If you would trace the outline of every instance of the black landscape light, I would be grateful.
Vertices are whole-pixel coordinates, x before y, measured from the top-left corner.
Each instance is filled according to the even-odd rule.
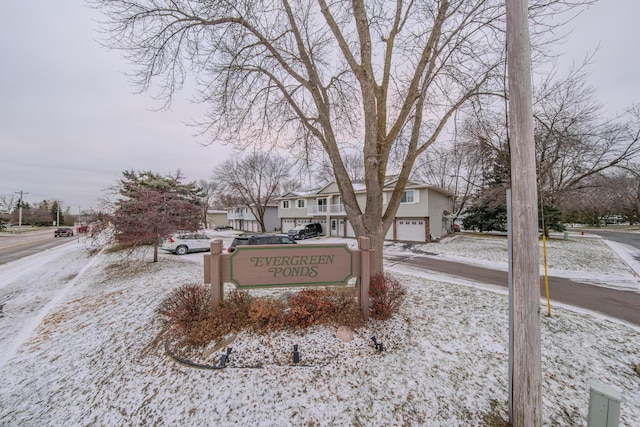
[[[220,363],[219,367],[224,368],[225,366],[232,349],[231,347],[227,347],[226,352],[226,354],[224,354],[221,356]]]
[[[371,339],[373,342],[377,351],[380,352],[384,351],[384,348],[382,342],[378,342],[375,336],[372,336]]]
[[[299,363],[299,357],[298,346],[296,343],[293,347],[293,363],[295,364]]]

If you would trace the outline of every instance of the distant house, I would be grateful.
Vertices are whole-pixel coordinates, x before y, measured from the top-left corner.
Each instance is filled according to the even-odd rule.
[[[385,237],[385,240],[400,241],[426,242],[443,237],[453,230],[451,214],[453,202],[453,195],[439,187],[411,181],[407,184],[393,223]],[[315,191],[307,192],[289,192],[278,199],[278,215],[282,232],[286,232],[295,226],[313,222],[322,223],[324,235],[328,229],[331,236],[348,237],[356,237],[351,224],[347,221],[346,214],[337,185],[333,182]],[[366,189],[363,183],[354,181],[357,199],[361,207],[365,204]],[[396,180],[387,181],[383,195],[385,207],[391,196]]]
[[[215,228],[215,226],[224,225],[229,225],[227,217],[227,211],[223,210],[207,210],[207,224],[209,228]]]
[[[227,218],[228,224],[232,226],[235,230],[240,230],[252,232],[262,232],[259,222],[249,207],[239,205],[229,208],[227,211]],[[280,231],[280,222],[278,218],[278,207],[274,204],[266,207],[264,218],[265,226],[267,232]]]

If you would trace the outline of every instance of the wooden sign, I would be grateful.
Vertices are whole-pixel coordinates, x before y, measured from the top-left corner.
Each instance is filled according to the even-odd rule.
[[[211,244],[211,253],[204,256],[204,283],[211,283],[211,295],[212,307],[215,313],[224,296],[223,283],[232,283],[238,288],[296,286],[311,286],[345,284],[352,278],[356,277],[356,292],[364,318],[367,319],[369,314],[369,283],[373,268],[371,260],[372,252],[369,239],[365,237],[358,237],[358,250],[352,250],[346,245],[315,244],[295,245],[250,245],[237,247],[232,254],[222,253],[222,240],[214,240]]]
[[[280,286],[346,284],[349,279],[354,276],[353,263],[354,253],[345,245],[319,245],[276,246],[270,245],[242,246],[238,247],[230,256],[230,282],[234,283],[238,288]]]

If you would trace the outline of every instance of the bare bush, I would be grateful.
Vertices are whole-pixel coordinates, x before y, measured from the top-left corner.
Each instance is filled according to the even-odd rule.
[[[281,330],[284,326],[286,322],[285,304],[273,298],[258,298],[253,301],[249,308],[249,318],[253,324],[255,330],[262,331]]]
[[[186,333],[193,324],[204,320],[210,317],[211,309],[210,288],[203,285],[190,284],[181,286],[170,293],[161,303],[157,310],[167,323],[178,328]]]
[[[392,315],[398,311],[406,294],[406,289],[394,278],[389,274],[379,273],[371,278],[369,291],[370,301],[370,308],[372,316],[376,319],[381,320],[388,320]]]

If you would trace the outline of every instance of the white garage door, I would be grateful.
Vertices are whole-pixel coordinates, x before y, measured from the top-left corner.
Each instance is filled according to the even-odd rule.
[[[282,231],[283,233],[287,233],[288,231],[289,230],[295,226],[295,220],[293,219],[283,219],[282,222]]]
[[[397,219],[397,240],[404,241],[411,241],[424,242],[426,241],[425,232],[425,223],[424,219]]]

